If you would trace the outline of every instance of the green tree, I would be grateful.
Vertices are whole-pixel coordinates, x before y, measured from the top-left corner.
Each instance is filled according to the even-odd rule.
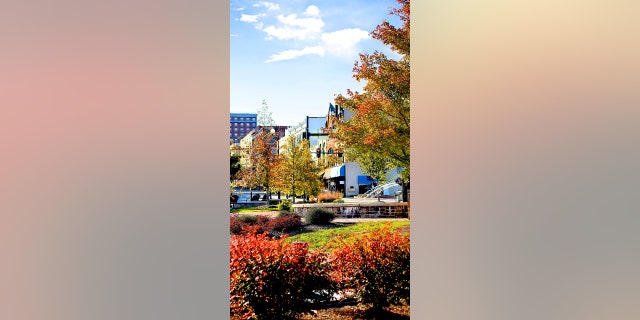
[[[359,165],[363,172],[367,174],[380,183],[386,179],[386,173],[389,166],[388,164],[389,162],[387,158],[379,156],[373,155],[362,157],[356,157],[356,161]],[[380,201],[380,192],[378,195],[378,201]]]
[[[308,140],[304,139],[300,141],[296,140],[293,136],[289,136],[286,141],[283,150],[282,158],[276,170],[276,183],[279,189],[293,196],[293,201],[295,204],[295,197],[303,194],[312,195],[316,195],[320,192],[321,184],[319,177],[319,170],[317,164],[312,158]]]
[[[390,14],[398,16],[403,24],[399,28],[385,21],[376,27],[371,36],[387,45],[401,56],[399,60],[392,59],[377,51],[371,54],[361,53],[359,62],[354,63],[354,78],[359,81],[366,81],[362,92],[347,90],[346,95],[338,94],[334,102],[355,112],[352,118],[338,125],[334,136],[349,149],[349,154],[356,159],[376,157],[386,159],[389,167],[404,168],[401,174],[404,181],[409,182],[410,166],[410,0],[396,0],[402,7],[391,9]],[[407,190],[403,187],[405,200]]]

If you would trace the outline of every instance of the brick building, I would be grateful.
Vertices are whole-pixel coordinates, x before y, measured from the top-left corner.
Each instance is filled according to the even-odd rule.
[[[248,133],[255,129],[257,126],[257,113],[230,113],[230,142],[232,143],[239,144],[240,140]]]

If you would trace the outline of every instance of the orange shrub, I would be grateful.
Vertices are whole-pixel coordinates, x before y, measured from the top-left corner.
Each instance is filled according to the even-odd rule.
[[[332,202],[335,200],[342,199],[342,194],[341,192],[331,191],[330,192],[324,191],[325,192],[321,192],[318,196],[318,202]]]
[[[410,271],[410,243],[409,236],[403,234],[399,231],[393,232],[388,228],[379,229],[358,239],[353,243],[341,245],[331,253],[332,269],[332,278],[342,290],[355,290],[355,295],[359,302],[370,305],[374,308],[383,308],[404,301],[409,303]]]
[[[232,317],[248,319],[295,319],[299,314],[310,313],[315,302],[327,299],[331,293],[331,284],[328,276],[325,257],[320,253],[309,251],[307,243],[295,243],[289,244],[280,239],[275,240],[271,239],[265,234],[254,234],[243,236],[232,236],[230,246],[230,305]]]

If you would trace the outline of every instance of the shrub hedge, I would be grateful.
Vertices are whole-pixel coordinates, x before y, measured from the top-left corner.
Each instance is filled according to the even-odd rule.
[[[281,239],[277,240],[270,239],[266,234],[253,234],[242,236],[232,236],[230,246],[230,307],[232,316],[247,319],[295,319],[299,314],[311,313],[315,301],[328,299],[332,291],[325,257],[321,253],[309,251],[307,243],[296,243],[288,244]]]
[[[335,214],[331,211],[321,208],[312,208],[306,212],[304,217],[305,219],[305,223],[309,224],[318,225],[322,225],[330,223],[335,217]]]
[[[277,208],[279,211],[283,211],[290,212],[292,208],[291,202],[288,200],[281,200],[278,205]]]
[[[322,192],[318,195],[317,202],[332,202],[336,200],[342,199],[342,193],[336,191],[328,192],[324,191],[326,192]]]
[[[343,244],[331,253],[332,261],[332,279],[337,283],[339,288],[348,289],[355,289],[355,295],[359,302],[370,305],[375,309],[379,309],[403,302],[409,303],[410,285],[410,242],[409,235],[403,234],[399,231],[392,231],[387,227],[365,235],[350,244]]]
[[[230,216],[230,233],[233,235],[240,235],[254,233],[254,232],[261,233],[266,232],[273,233],[276,231],[280,232],[285,231],[294,231],[299,229],[302,225],[301,217],[295,214],[289,213],[281,213],[276,217],[270,218],[260,215],[241,215],[235,214]]]
[[[293,214],[287,214],[283,215],[280,215],[269,220],[267,226],[267,230],[272,231],[270,232],[277,231],[293,231],[298,229],[302,226],[302,222],[300,216]]]

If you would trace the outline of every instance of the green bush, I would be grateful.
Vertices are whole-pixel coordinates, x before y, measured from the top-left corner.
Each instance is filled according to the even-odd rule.
[[[291,202],[288,200],[281,200],[277,207],[278,210],[281,211],[285,211],[290,212],[292,208]]]
[[[305,223],[315,225],[322,225],[330,223],[335,217],[334,213],[328,210],[321,208],[312,208],[305,213],[304,217]]]
[[[240,222],[249,224],[253,224],[257,222],[258,218],[259,217],[255,215],[243,214],[239,214],[241,215],[237,215],[237,218]]]
[[[293,212],[287,211],[279,211],[278,215],[277,216],[277,217],[294,216],[299,216],[299,215]]]

